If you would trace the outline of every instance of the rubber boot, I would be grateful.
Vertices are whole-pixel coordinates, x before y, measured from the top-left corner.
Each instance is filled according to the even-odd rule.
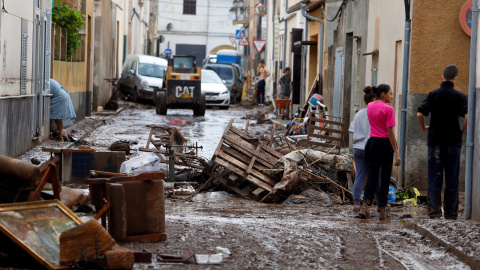
[[[381,220],[385,220],[389,217],[388,216],[387,212],[386,207],[380,207],[379,210],[379,219]]]
[[[364,219],[369,219],[371,218],[370,215],[368,208],[368,204],[364,202],[361,206],[360,209],[360,210],[357,216],[359,217],[357,218]]]

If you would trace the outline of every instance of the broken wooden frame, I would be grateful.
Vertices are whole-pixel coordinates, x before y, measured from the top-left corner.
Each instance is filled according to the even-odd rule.
[[[315,149],[313,150],[330,151],[336,154],[340,154],[343,142],[343,138],[345,123],[342,118],[338,117],[329,116],[329,119],[325,119],[313,117],[310,117],[308,121],[309,121],[307,136],[307,143],[306,148]],[[331,151],[332,147],[335,150]]]
[[[139,148],[140,151],[149,152],[153,152],[157,154],[161,154],[165,156],[169,156],[169,149],[174,150],[175,164],[181,166],[185,166],[193,168],[202,169],[207,165],[205,160],[195,155],[183,153],[188,147],[186,144],[187,141],[175,127],[162,126],[154,125],[147,125],[147,127],[150,127],[150,131],[146,146],[145,148]],[[168,159],[164,159],[160,157],[162,163],[169,163]],[[154,135],[155,131],[160,131],[165,134],[155,134]],[[149,148],[151,143],[156,149]],[[162,149],[165,145],[166,147]]]
[[[271,168],[283,155],[268,146],[268,142],[262,141],[234,127],[233,126],[233,120],[231,120],[226,129],[211,160],[203,171],[214,178],[227,188],[244,198],[267,202],[270,194],[272,194],[273,188],[278,182],[272,179],[264,170]]]
[[[0,231],[6,235],[44,266],[49,269],[63,269],[70,267],[60,265],[60,246],[58,240],[61,233],[77,226],[83,223],[75,214],[58,200],[53,200],[49,201],[44,201],[4,204],[0,205]]]

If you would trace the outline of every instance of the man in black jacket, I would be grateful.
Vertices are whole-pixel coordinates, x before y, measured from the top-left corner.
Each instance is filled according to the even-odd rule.
[[[430,218],[438,219],[442,216],[441,203],[441,193],[443,182],[443,175],[445,172],[445,179],[444,202],[443,207],[445,219],[456,219],[458,213],[459,183],[460,156],[462,141],[462,135],[466,132],[467,126],[468,108],[466,96],[460,92],[454,89],[454,83],[458,77],[458,68],[454,65],[448,65],[445,69],[443,75],[444,80],[439,88],[429,93],[424,101],[418,108],[417,118],[422,130],[428,134],[428,192],[427,196],[428,212]],[[424,121],[424,116],[428,116],[431,112],[430,126],[425,126]],[[463,127],[460,129],[459,117],[465,117]]]

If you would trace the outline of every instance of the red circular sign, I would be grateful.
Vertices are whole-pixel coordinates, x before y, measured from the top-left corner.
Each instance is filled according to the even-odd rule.
[[[459,19],[460,25],[463,30],[467,35],[471,36],[472,13],[472,9],[473,1],[469,0],[465,2],[465,3],[462,7],[459,15]]]

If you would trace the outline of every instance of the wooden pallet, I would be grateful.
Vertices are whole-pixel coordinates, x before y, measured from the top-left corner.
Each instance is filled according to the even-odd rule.
[[[309,120],[307,143],[306,147],[317,150],[325,151],[329,151],[334,148],[331,152],[332,153],[340,154],[343,142],[343,138],[345,123],[343,119],[338,117],[332,117],[330,116],[328,120],[319,118],[311,117]]]
[[[283,155],[269,147],[267,142],[262,142],[253,136],[238,129],[232,126],[234,120],[231,120],[227,127],[211,160],[205,169],[204,172],[214,178],[227,188],[231,190],[243,198],[261,201],[267,201],[277,181],[272,179],[268,174],[266,170],[270,169]]]

